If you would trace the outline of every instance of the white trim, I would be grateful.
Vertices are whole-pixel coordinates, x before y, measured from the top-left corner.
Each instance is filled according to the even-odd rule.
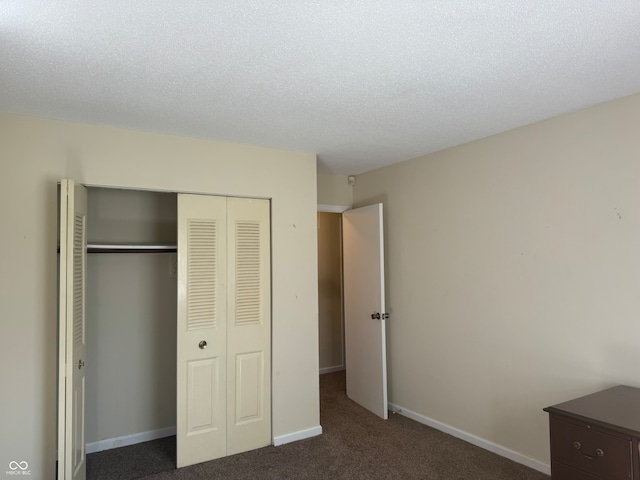
[[[552,472],[549,465],[492,442],[425,416],[391,403],[387,404],[391,411],[438,430],[494,453],[548,475]]]
[[[342,213],[348,210],[352,209],[352,207],[350,206],[332,205],[322,204],[318,204],[318,209],[317,207],[318,212],[335,213]]]
[[[106,450],[132,445],[139,443],[171,436],[176,434],[176,426],[161,429],[108,439],[98,441],[86,444],[86,453],[89,454]]]
[[[338,366],[319,368],[319,373],[320,375],[342,371],[346,370],[345,369],[344,365],[338,365]]]
[[[289,443],[314,437],[322,434],[322,428],[319,424],[318,426],[303,430],[275,437],[274,436],[273,443],[274,446],[280,446]]]

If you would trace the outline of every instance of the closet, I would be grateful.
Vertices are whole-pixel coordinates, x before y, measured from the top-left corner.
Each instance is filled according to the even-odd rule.
[[[271,445],[270,232],[270,206],[268,200],[97,188],[84,188],[63,180],[61,190],[61,240],[61,346],[59,464],[59,478],[82,478],[85,443],[89,452],[176,434],[178,467]],[[86,195],[87,213],[73,204]],[[79,192],[69,198],[64,195],[69,190]],[[89,248],[80,248],[85,241]]]
[[[87,239],[88,247],[86,275],[86,388],[85,433],[88,453],[175,434],[176,416],[176,335],[177,288],[177,195],[169,193],[100,188],[87,188]]]

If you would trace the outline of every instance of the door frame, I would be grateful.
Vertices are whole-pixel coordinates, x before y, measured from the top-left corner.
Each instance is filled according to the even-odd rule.
[[[66,362],[61,362],[61,355],[66,354],[66,347],[62,350],[62,342],[66,342],[66,338],[61,338],[62,333],[57,329],[58,336],[56,340],[57,346],[57,359],[58,363],[57,376],[58,393],[56,402],[56,406],[58,411],[56,451],[57,473],[65,466],[64,458],[60,465],[60,456],[64,454],[64,436],[66,432],[65,424],[66,418],[66,411],[64,417],[60,418],[60,404],[67,401],[66,392],[61,386],[65,384],[65,376]],[[85,182],[74,180],[75,184],[89,189],[94,188],[101,188],[115,190],[126,190],[140,192],[163,193],[171,193],[176,195],[181,194],[213,196],[220,196],[228,198],[249,198],[269,201],[269,218],[271,223],[273,203],[271,197],[257,196],[237,196],[226,194],[219,194],[208,192],[185,191],[172,189],[140,188],[124,186],[84,183]],[[273,432],[273,362],[271,362],[269,378],[271,384],[270,389],[270,402],[271,408],[269,412],[271,428],[271,445],[276,444]],[[57,211],[58,219],[58,230],[60,226],[60,215],[62,206],[60,204],[60,190],[64,181],[71,178],[60,178],[57,182],[59,190],[57,195],[58,199]],[[270,256],[272,251],[272,235],[270,222],[269,232]],[[56,298],[59,298],[59,284],[60,272],[58,272],[58,282],[56,282]],[[270,352],[273,359],[273,333],[270,337]],[[57,305],[56,314],[60,324],[60,305]],[[272,284],[269,293],[273,305]],[[56,264],[60,269],[60,256]],[[273,312],[271,311],[272,320],[271,324],[273,329]],[[88,214],[86,222],[91,222]],[[269,268],[273,269],[272,261]],[[62,241],[58,237],[57,242]]]
[[[342,315],[341,322],[341,334],[342,366],[330,367],[319,370],[319,374],[333,373],[334,372],[346,370],[346,360],[344,310],[344,286],[341,280],[341,311]],[[339,205],[317,204],[317,213],[337,213],[342,215],[345,212],[352,209],[352,206]],[[340,272],[341,278],[343,275],[342,252],[342,231],[341,229],[340,238],[340,243],[341,259]]]
[[[347,347],[345,339],[346,335],[345,297],[344,292],[344,283],[343,281],[341,294],[342,298],[342,344],[343,366],[342,370],[347,370]],[[336,205],[318,204],[317,209],[318,213],[338,213],[343,214],[348,211],[355,209],[356,207],[340,205]],[[387,287],[386,282],[386,258],[383,254],[383,263],[381,266],[383,274],[384,283],[382,295],[385,299]],[[388,411],[388,387],[387,378],[388,374],[385,372],[384,388],[386,392],[384,395]],[[387,365],[384,370],[388,370],[388,352],[383,352],[384,362]],[[342,230],[340,239],[341,243],[341,250],[344,248],[343,244],[344,240],[344,230]],[[319,374],[329,373],[340,370],[336,369],[337,370],[320,371]],[[344,278],[344,264],[342,264],[342,274]],[[383,329],[387,329],[386,321],[382,320],[385,324]],[[384,239],[381,237],[381,241],[384,249]],[[385,411],[381,418],[386,418]],[[386,332],[383,331],[383,337],[386,337]],[[386,339],[384,349],[386,350]]]

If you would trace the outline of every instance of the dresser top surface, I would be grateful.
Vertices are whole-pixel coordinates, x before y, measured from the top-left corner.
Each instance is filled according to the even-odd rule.
[[[619,386],[561,403],[543,409],[551,414],[560,414],[591,421],[610,427],[615,427],[633,434],[640,435],[640,389],[627,386]]]

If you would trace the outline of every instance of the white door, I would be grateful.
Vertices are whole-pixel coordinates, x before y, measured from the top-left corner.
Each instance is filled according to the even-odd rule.
[[[345,322],[346,376],[347,396],[372,412],[384,419],[388,418],[387,397],[385,319],[384,249],[383,240],[383,216],[382,203],[346,211],[343,215],[343,245]]]
[[[226,279],[227,275],[226,250],[227,233],[226,226],[226,198],[222,197],[190,195],[179,194],[178,199],[178,296],[177,341],[177,408],[176,429],[177,453],[176,458],[177,468],[226,456],[226,412],[227,358],[226,354],[227,314]]]
[[[85,365],[86,351],[85,328],[85,282],[87,241],[86,236],[87,197],[86,189],[70,180],[62,180],[60,190],[60,246],[59,269],[59,364],[58,433],[58,478],[68,480],[84,480],[86,476],[85,427],[84,421],[85,403]]]
[[[270,361],[271,357],[270,312],[270,210],[268,200],[244,199],[180,194],[178,198],[178,318],[177,353],[177,466],[181,467],[265,446],[271,444],[271,396]]]
[[[231,455],[271,445],[271,366],[270,237],[270,209],[268,200],[240,198],[228,198],[228,257],[229,261],[228,294],[229,319],[228,323],[227,418],[227,454]]]

